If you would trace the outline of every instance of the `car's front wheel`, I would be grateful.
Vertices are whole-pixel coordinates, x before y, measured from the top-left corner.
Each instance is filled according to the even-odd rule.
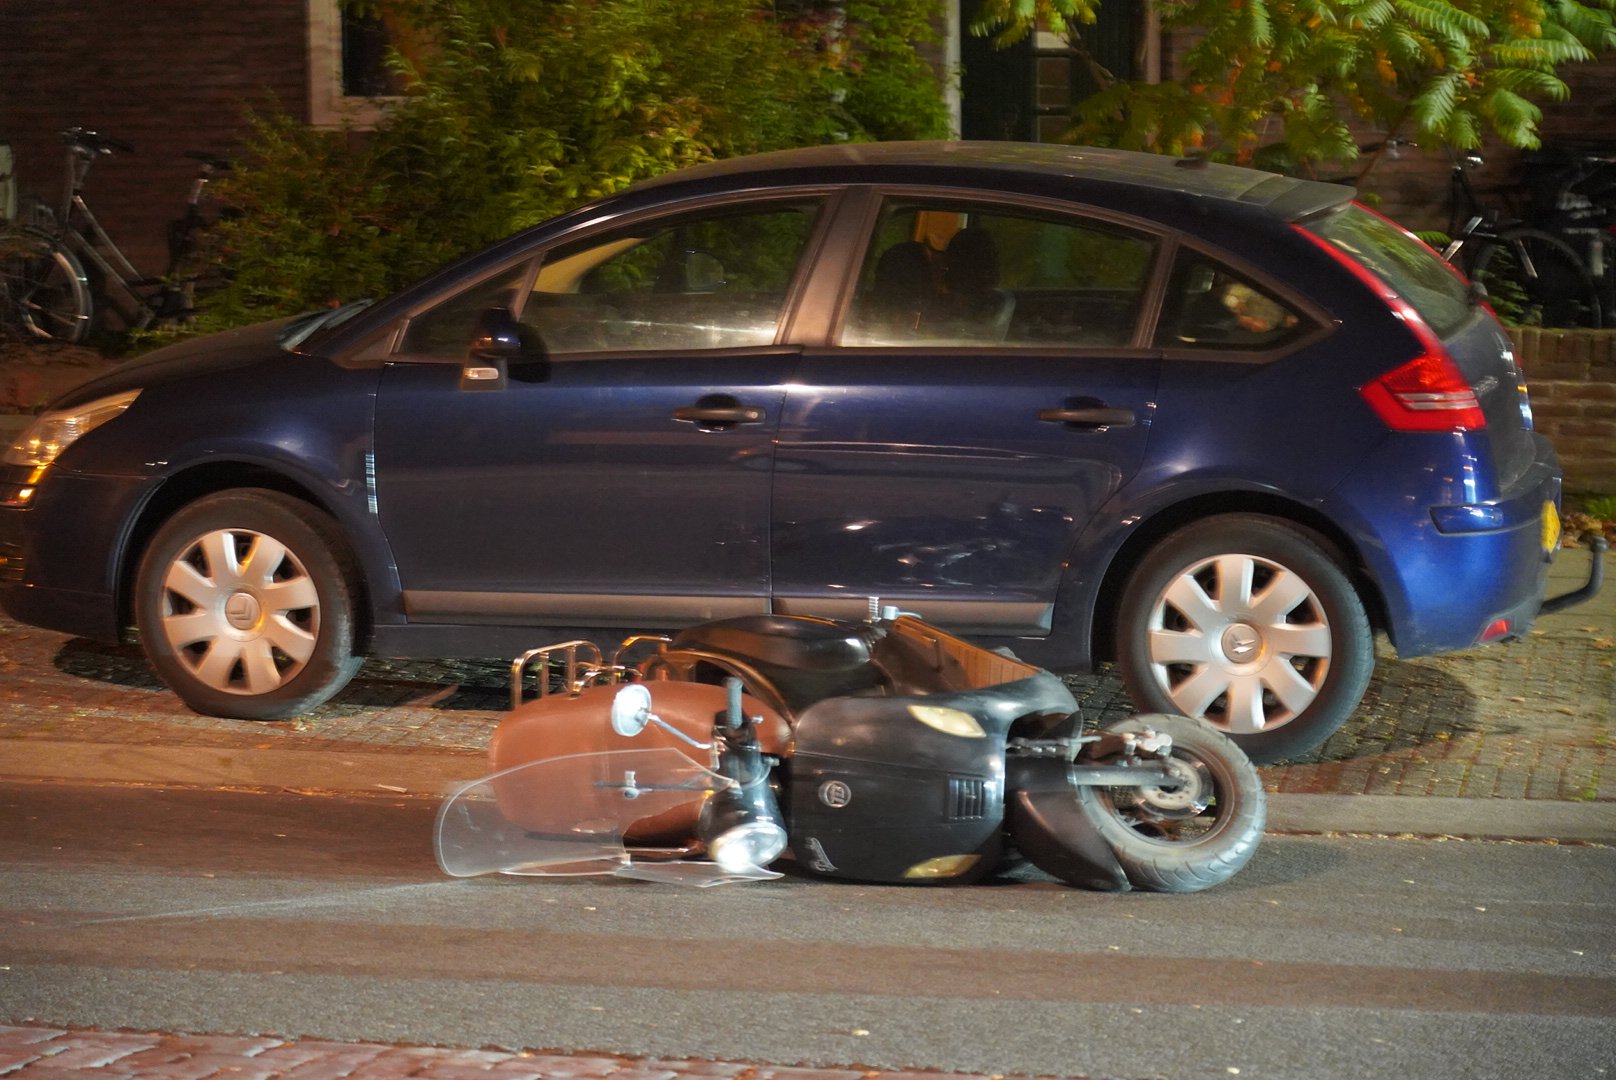
[[[1338,560],[1309,532],[1282,520],[1257,515],[1229,514],[1200,521],[1167,536],[1145,555],[1123,592],[1117,623],[1119,667],[1133,701],[1144,712],[1173,712],[1204,719],[1233,738],[1254,762],[1266,763],[1294,757],[1317,747],[1351,717],[1366,690],[1374,662],[1373,634],[1361,600]]]
[[[354,573],[333,521],[308,504],[272,490],[242,489],[207,496],[183,508],[160,527],[145,552],[136,578],[135,613],[143,649],[158,674],[190,707],[205,714],[251,720],[284,719],[309,710],[338,692],[357,672],[361,659],[355,655]]]

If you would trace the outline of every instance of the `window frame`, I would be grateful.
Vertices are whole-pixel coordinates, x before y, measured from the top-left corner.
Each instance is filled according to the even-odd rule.
[[[821,259],[829,232],[842,217],[843,188],[837,185],[812,184],[759,192],[752,190],[683,198],[601,218],[569,228],[527,245],[522,250],[411,305],[379,336],[385,340],[384,363],[465,363],[465,359],[404,352],[411,322],[466,292],[526,264],[520,301],[511,312],[520,320],[547,259],[558,248],[601,242],[615,232],[637,228],[650,222],[735,207],[817,202],[817,215],[782,303],[782,316],[772,343],[728,347],[620,351],[624,358],[643,359],[649,355],[679,356],[753,352],[791,345],[796,324],[812,282],[822,274]],[[563,362],[571,359],[620,355],[618,350],[559,352],[545,358]]]
[[[342,45],[342,16],[340,0],[307,0],[308,124],[317,129],[338,129],[371,130],[377,127],[392,106],[404,99],[400,95],[355,97],[343,94]]]

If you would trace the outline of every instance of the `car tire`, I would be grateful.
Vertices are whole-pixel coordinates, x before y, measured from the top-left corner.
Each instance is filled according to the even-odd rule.
[[[158,529],[142,558],[136,579],[135,615],[143,650],[161,678],[196,712],[244,720],[281,720],[310,710],[338,692],[358,670],[362,659],[355,655],[355,569],[331,519],[303,501],[270,490],[242,489],[206,496],[179,510]]]
[[[1367,688],[1374,663],[1374,638],[1363,604],[1340,562],[1313,533],[1286,521],[1258,515],[1230,514],[1206,519],[1173,532],[1146,553],[1123,590],[1116,626],[1118,665],[1132,700],[1142,711],[1178,713],[1207,720],[1237,743],[1258,764],[1293,758],[1317,748],[1352,716]]]

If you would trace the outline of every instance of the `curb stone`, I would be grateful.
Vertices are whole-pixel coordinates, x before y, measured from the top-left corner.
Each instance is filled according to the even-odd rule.
[[[425,797],[436,798],[484,774],[481,753],[303,751],[259,748],[112,746],[42,740],[11,740],[0,777],[13,780],[224,788],[334,794]],[[1360,834],[1434,836],[1473,839],[1616,844],[1616,805],[1603,802],[1381,795],[1270,794],[1266,832],[1277,834]]]

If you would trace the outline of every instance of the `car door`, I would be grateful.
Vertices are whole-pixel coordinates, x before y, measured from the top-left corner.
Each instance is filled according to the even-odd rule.
[[[775,343],[819,212],[817,198],[754,201],[647,218],[551,247],[450,297],[411,320],[380,384],[375,435],[376,509],[393,550],[411,622],[668,626],[726,614],[766,610],[769,586],[768,543],[772,443],[797,352]],[[514,309],[534,360],[510,364],[503,382],[462,381],[468,345],[479,312],[501,306]]]
[[[893,196],[884,198],[866,242],[857,281],[829,347],[809,349],[787,394],[775,457],[773,593],[776,610],[832,614],[862,613],[872,595],[968,633],[1036,635],[1050,631],[1055,594],[1078,534],[1140,465],[1152,419],[1159,364],[1139,333],[1159,246],[1156,236],[1112,222],[1008,201]]]

